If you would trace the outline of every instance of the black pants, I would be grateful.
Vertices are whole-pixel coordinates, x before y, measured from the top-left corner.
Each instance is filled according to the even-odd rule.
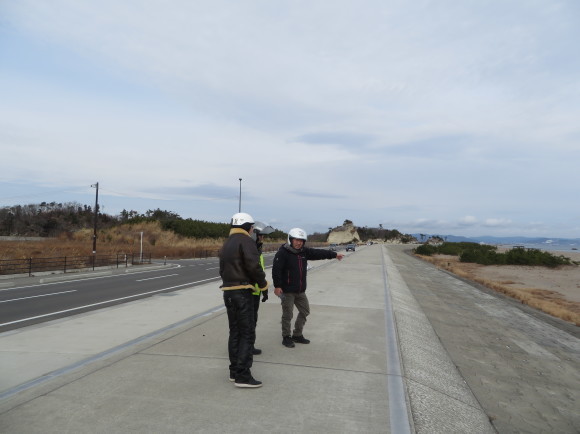
[[[250,370],[253,362],[253,358],[252,351],[255,340],[255,325],[253,296],[251,289],[242,289],[224,291],[224,302],[227,309],[229,328],[229,335],[228,348],[230,363],[229,369],[231,374],[235,377],[236,381],[246,382],[252,378]]]

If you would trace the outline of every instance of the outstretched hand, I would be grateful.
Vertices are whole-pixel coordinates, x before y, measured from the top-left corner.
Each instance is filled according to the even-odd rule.
[[[345,254],[338,253],[336,257],[336,260],[337,258],[340,262],[343,259],[344,255]]]

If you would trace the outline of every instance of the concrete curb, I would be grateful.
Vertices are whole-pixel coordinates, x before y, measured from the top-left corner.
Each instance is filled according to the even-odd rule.
[[[384,252],[389,248],[383,248],[383,255],[387,269],[388,283],[392,298],[402,361],[404,378],[409,397],[411,410],[416,432],[435,433],[465,432],[496,433],[486,414],[445,350],[429,321],[404,281],[388,253]]]

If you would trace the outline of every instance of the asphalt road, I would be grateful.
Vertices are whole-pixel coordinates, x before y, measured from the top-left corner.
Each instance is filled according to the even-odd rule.
[[[71,315],[102,308],[162,293],[207,283],[214,280],[220,284],[218,258],[171,261],[158,267],[134,267],[126,269],[109,269],[89,273],[51,274],[40,275],[35,277],[4,279],[0,282],[0,333],[22,327]],[[273,259],[273,254],[264,254],[266,266],[270,266]]]

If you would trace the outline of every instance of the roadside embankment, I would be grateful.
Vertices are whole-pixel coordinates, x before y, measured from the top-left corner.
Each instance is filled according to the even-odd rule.
[[[433,264],[458,276],[478,283],[522,302],[545,313],[580,326],[580,265],[568,265],[551,268],[540,266],[497,265],[484,265],[460,262],[457,256],[442,255],[420,256],[419,257]],[[568,257],[574,262],[580,262],[580,252],[558,252],[550,251],[555,255],[562,255]]]

